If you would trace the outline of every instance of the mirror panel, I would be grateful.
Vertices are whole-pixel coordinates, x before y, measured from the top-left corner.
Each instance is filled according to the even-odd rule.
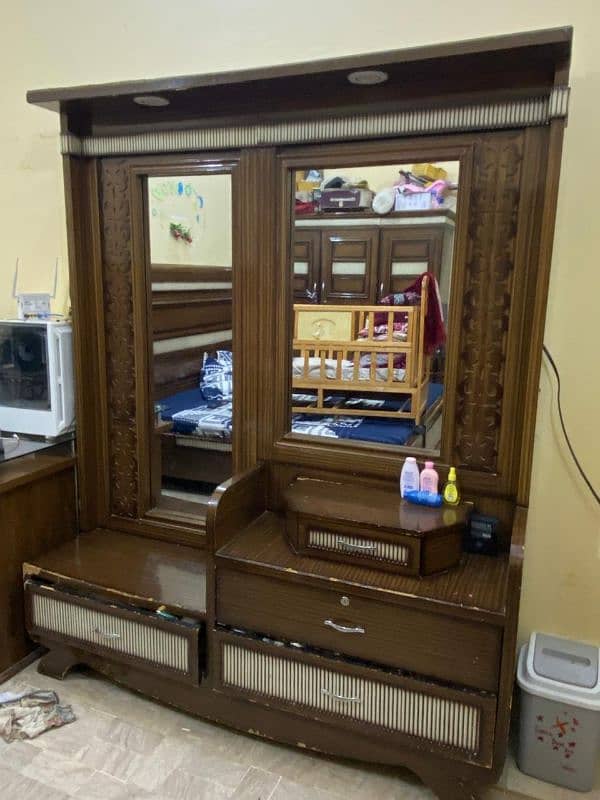
[[[231,268],[232,258],[232,234],[231,174],[210,174],[204,175],[148,178],[149,236],[150,244],[150,258],[153,265],[160,264]]]
[[[151,448],[151,504],[153,508],[197,518],[204,513],[207,501],[214,488],[232,474],[232,206],[232,182],[230,173],[210,173],[184,176],[149,177],[147,181],[148,264],[151,287],[152,391],[154,424]]]
[[[292,252],[293,312],[291,433],[330,440],[340,439],[386,446],[423,448],[440,452],[444,399],[446,324],[452,276],[456,206],[459,180],[459,162],[437,162],[430,164],[383,164],[322,169],[311,166],[293,173],[295,192]]]

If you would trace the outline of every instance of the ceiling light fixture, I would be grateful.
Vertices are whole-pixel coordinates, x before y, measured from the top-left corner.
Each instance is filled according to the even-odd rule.
[[[385,83],[388,79],[388,73],[382,70],[359,70],[349,73],[347,77],[349,82],[355,85],[370,86]]]
[[[164,97],[159,96],[155,95],[143,95],[139,96],[136,96],[133,98],[133,102],[140,106],[149,107],[164,107],[170,105],[170,100]]]

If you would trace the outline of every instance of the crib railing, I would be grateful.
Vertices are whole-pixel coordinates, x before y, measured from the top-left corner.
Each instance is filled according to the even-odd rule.
[[[349,389],[359,388],[365,391],[400,391],[412,387],[415,381],[416,360],[412,351],[366,349],[353,346],[309,347],[294,348],[294,386],[307,387],[319,381],[331,388]]]
[[[423,278],[420,304],[411,306],[294,305],[294,372],[292,385],[294,389],[311,389],[316,391],[316,404],[312,407],[294,407],[293,411],[308,413],[353,413],[347,410],[337,410],[324,405],[325,394],[334,390],[393,393],[410,397],[409,410],[399,412],[363,411],[355,413],[414,418],[418,425],[426,401],[430,361],[424,350],[425,319],[427,311],[427,278]],[[384,324],[387,328],[385,333],[376,333],[376,315],[379,322],[378,331]],[[394,323],[402,322],[405,331],[394,331]]]

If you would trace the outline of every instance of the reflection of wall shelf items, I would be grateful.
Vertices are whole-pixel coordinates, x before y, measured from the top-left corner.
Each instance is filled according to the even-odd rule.
[[[180,240],[189,244],[193,241],[190,229],[189,227],[186,227],[179,223],[171,222],[169,227],[171,236],[176,240]]]
[[[414,306],[347,306],[342,309],[338,306],[295,304],[293,378],[292,385],[294,390],[316,390],[315,404],[309,407],[292,406],[295,413],[340,414],[414,419],[418,426],[426,402],[429,377],[430,357],[426,355],[424,345],[425,319],[427,311],[427,278],[423,279],[420,305]],[[372,409],[350,409],[332,404],[328,397],[332,391],[384,393],[389,396],[408,397],[411,402],[394,410],[382,410],[380,406]],[[380,326],[376,326],[376,316],[384,315],[386,333],[382,335]],[[400,318],[405,327],[401,334],[393,329]]]

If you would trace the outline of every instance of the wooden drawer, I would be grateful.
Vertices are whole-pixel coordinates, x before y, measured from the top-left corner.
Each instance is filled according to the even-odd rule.
[[[26,581],[25,586],[26,616],[27,629],[32,637],[46,642],[51,640],[141,668],[155,671],[185,682],[197,684],[199,679],[199,640],[202,624],[162,619],[151,612],[123,607],[83,597],[42,584]]]
[[[428,575],[446,570],[457,565],[460,561],[462,553],[462,523],[443,529],[426,539],[412,535],[361,525],[354,525],[348,522],[338,522],[321,518],[287,513],[287,531],[293,549],[300,554],[365,566],[407,575]]]
[[[465,503],[453,509],[445,508],[435,509],[412,505],[401,500],[398,490],[368,488],[355,483],[335,483],[299,476],[284,490],[283,497],[286,509],[286,534],[293,549],[300,554],[410,575],[429,575],[449,569],[459,564],[462,554],[462,541],[464,528],[470,509]]]
[[[303,715],[309,714],[313,719],[377,737],[384,737],[402,744],[437,752],[449,757],[489,765],[491,761],[496,702],[495,696],[457,690],[376,669],[349,664],[315,654],[303,653],[284,647],[276,647],[242,636],[222,634],[218,636],[219,656],[219,683],[222,691],[243,698]]]
[[[489,624],[456,619],[443,614],[367,599],[350,594],[347,589],[314,588],[286,580],[220,568],[217,574],[217,621],[222,624],[320,648],[429,676],[450,682],[495,692],[497,688],[502,636],[501,629]]]
[[[404,574],[419,574],[420,552],[420,542],[416,539],[396,533],[377,532],[377,536],[369,535],[363,527],[316,518],[299,517],[295,515],[289,515],[287,520],[291,543],[297,553],[338,561],[342,560],[349,563],[366,564],[382,569]]]

